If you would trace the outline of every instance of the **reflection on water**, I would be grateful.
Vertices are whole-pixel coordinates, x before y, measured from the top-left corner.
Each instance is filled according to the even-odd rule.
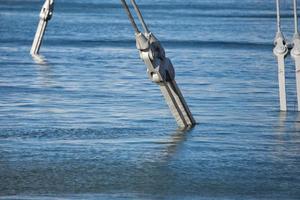
[[[177,129],[175,133],[171,134],[171,140],[167,146],[166,148],[167,150],[167,158],[172,158],[172,157],[180,147],[182,144],[186,139],[187,135],[191,130],[189,129]]]
[[[54,74],[51,68],[51,65],[43,58],[45,57],[37,56],[39,57],[39,61],[37,63],[36,67],[37,77],[37,81],[36,85],[47,88],[55,87],[56,86],[60,86],[58,85],[60,84],[55,82]],[[37,58],[34,58],[35,62],[36,61],[35,59]]]
[[[279,112],[278,120],[279,118],[278,127],[278,132],[281,136],[281,134],[285,134],[286,130],[286,124],[287,116],[287,112]]]
[[[45,56],[39,55],[35,54],[37,55],[32,55],[33,60],[39,65],[44,66],[42,65],[47,65],[47,62],[45,58],[43,57]]]
[[[295,121],[295,130],[300,133],[300,112],[298,112],[297,115],[297,119]]]
[[[142,191],[154,192],[159,191],[163,194],[173,187],[174,176],[168,168],[176,157],[175,155],[181,148],[186,137],[186,131],[177,131],[167,138],[160,133],[153,132],[147,129],[146,134],[139,132],[132,132],[128,135],[127,130],[109,130],[105,131],[83,130],[48,130],[28,133],[7,131],[1,138],[1,151],[5,153],[2,158],[2,172],[7,172],[1,175],[4,181],[0,186],[6,194],[22,193],[35,188],[37,193],[46,193],[54,191],[58,193],[64,192],[68,195],[79,192],[88,193],[93,193],[99,191],[104,191],[111,192],[117,189],[126,188],[141,196],[143,199]],[[11,186],[15,188],[15,192],[8,190]],[[14,134],[14,138],[10,138],[10,134]],[[3,138],[9,138],[9,141]],[[10,149],[13,151],[6,151]]]

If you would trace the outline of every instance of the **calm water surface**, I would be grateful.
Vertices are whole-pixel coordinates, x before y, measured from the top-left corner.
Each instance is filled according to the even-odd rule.
[[[171,116],[158,87],[148,80],[144,64],[139,58],[135,45],[133,31],[119,1],[101,0],[57,0],[54,16],[49,24],[41,51],[45,63],[38,63],[28,55],[37,24],[39,13],[43,0],[0,0],[0,199],[223,199],[300,199],[300,114],[296,112],[295,75],[292,61],[287,61],[288,113],[278,113],[277,65],[272,54],[272,42],[275,32],[274,2],[257,0],[224,0],[220,1],[196,0],[146,0],[138,2],[151,29],[162,42],[177,71],[177,81],[195,117],[199,124],[189,132],[178,131],[174,120]],[[292,37],[292,6],[285,0],[283,6],[283,26],[286,36]]]

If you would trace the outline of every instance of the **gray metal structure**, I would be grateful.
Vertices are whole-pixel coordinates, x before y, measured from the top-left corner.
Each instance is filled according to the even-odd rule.
[[[154,82],[158,84],[163,95],[179,127],[184,129],[188,128],[193,127],[196,123],[182,94],[175,80],[175,71],[170,59],[166,57],[164,49],[159,41],[149,30],[135,1],[131,0],[133,6],[142,25],[145,32],[144,33],[140,32],[131,14],[131,12],[125,0],[121,0],[122,3],[128,15],[133,27],[135,31],[137,49],[139,50],[140,58],[144,61],[146,65],[149,78]],[[39,23],[32,46],[30,53],[40,62],[40,58],[38,55],[42,42],[48,22],[51,18],[53,14],[54,4],[54,0],[46,0],[44,4],[40,13],[40,19]]]
[[[280,9],[280,0],[276,0],[277,16],[277,31],[276,36],[274,42],[275,48],[274,46],[273,52],[277,59],[278,63],[278,74],[279,86],[280,108],[281,111],[287,111],[287,106],[285,76],[285,60],[286,56],[290,53],[291,57],[294,59],[295,63],[296,78],[297,98],[298,105],[296,110],[300,111],[300,35],[298,29],[298,25],[297,4],[297,0],[293,0],[293,4],[294,10],[293,8],[294,20],[294,28],[295,30],[292,43],[288,44],[283,35],[281,30]]]
[[[300,111],[300,36],[298,30],[298,25],[297,6],[297,0],[295,0],[293,1],[294,5],[294,14],[295,30],[293,38],[293,47],[291,51],[291,55],[293,58],[295,62],[296,78],[297,97],[298,105],[298,111]]]
[[[288,53],[288,49],[286,41],[283,35],[281,30],[280,17],[280,4],[279,0],[276,0],[277,14],[277,31],[276,36],[274,42],[275,48],[274,46],[273,52],[277,59],[278,65],[278,74],[279,88],[280,108],[281,111],[287,111],[286,94],[285,74],[285,57],[286,57]]]
[[[144,30],[144,33],[140,32],[137,26],[129,8],[125,0],[121,0],[123,6],[130,20],[135,32],[136,46],[139,51],[140,57],[144,62],[147,68],[147,72],[149,77],[154,83],[158,84],[163,95],[179,127],[186,128],[194,126],[196,123],[182,94],[175,80],[175,71],[170,59],[166,57],[164,49],[158,39],[149,31],[148,27],[145,22],[138,6],[134,0],[130,0],[137,14],[139,20]]]
[[[120,0],[130,20],[135,32],[136,46],[139,51],[140,58],[143,60],[147,68],[147,72],[149,77],[154,83],[158,84],[163,95],[179,127],[184,128],[193,127],[196,123],[182,94],[175,80],[175,71],[170,59],[166,57],[164,48],[160,42],[149,29],[145,22],[140,10],[135,0],[130,0],[132,5],[143,28],[144,32],[142,33],[137,26],[126,1],[127,0]],[[300,111],[300,35],[298,31],[297,0],[293,0],[294,8],[294,12],[295,32],[293,38],[292,47],[291,51],[289,48],[290,46],[285,39],[281,30],[280,7],[280,0],[276,0],[277,14],[277,32],[274,41],[274,47],[273,52],[277,59],[278,65],[279,96],[280,102],[280,111],[287,111],[286,87],[285,80],[285,58],[290,53],[295,62],[297,90],[298,111]],[[33,57],[38,56],[48,22],[53,17],[54,4],[54,0],[45,0],[40,13],[40,19],[30,52]]]
[[[44,3],[39,16],[40,18],[36,33],[34,39],[31,49],[30,53],[31,55],[35,55],[39,54],[39,52],[43,39],[48,22],[52,17],[54,8],[54,0],[45,0],[45,3]]]

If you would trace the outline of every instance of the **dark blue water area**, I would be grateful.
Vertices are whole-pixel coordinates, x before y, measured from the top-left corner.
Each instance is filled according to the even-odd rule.
[[[176,70],[176,79],[198,124],[188,132],[178,130],[158,87],[147,78],[146,69],[136,50],[133,30],[119,1],[73,0],[56,0],[54,17],[49,23],[41,50],[41,57],[33,59],[29,54],[43,0],[0,0],[0,199],[221,199],[300,199],[300,114],[296,112],[297,106],[295,87],[295,68],[292,60],[288,56],[286,68],[289,113],[279,112],[277,66],[272,50],[276,27],[275,2],[256,0],[224,0],[220,1],[202,0],[163,0],[137,0],[150,28],[161,41],[166,49],[167,56],[172,60]],[[293,31],[292,8],[291,2],[282,1],[282,26],[285,35],[290,41]]]

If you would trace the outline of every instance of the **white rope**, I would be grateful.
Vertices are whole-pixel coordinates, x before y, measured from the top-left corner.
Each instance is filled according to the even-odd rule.
[[[295,29],[295,34],[299,33],[298,32],[298,23],[297,8],[297,0],[294,0],[294,21],[295,25],[294,23]]]
[[[140,33],[140,32],[131,13],[129,8],[125,0],[121,0],[121,2],[126,12],[133,27],[136,34]]]
[[[131,2],[134,8],[141,23],[145,32],[148,33],[149,33],[149,30],[145,22],[138,6],[135,1],[136,0],[131,0]]]
[[[277,32],[281,32],[280,16],[280,4],[279,0],[276,0],[276,4],[277,14]]]

